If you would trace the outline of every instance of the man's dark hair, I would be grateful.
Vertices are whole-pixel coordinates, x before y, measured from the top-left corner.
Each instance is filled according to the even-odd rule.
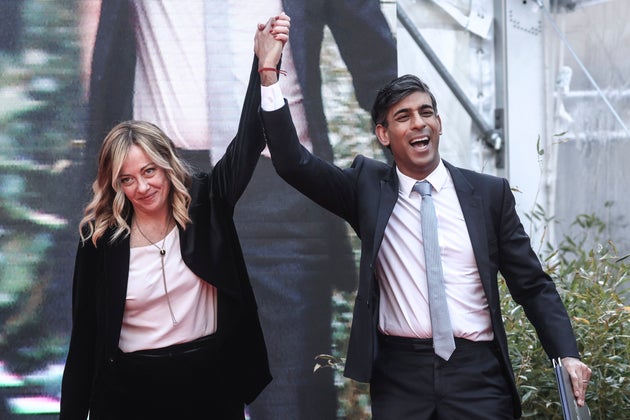
[[[377,95],[371,112],[372,120],[374,127],[379,124],[387,126],[386,116],[391,107],[409,95],[416,92],[422,92],[427,93],[430,97],[433,108],[436,115],[438,114],[437,106],[435,98],[427,85],[416,76],[407,74],[396,78],[380,89]]]

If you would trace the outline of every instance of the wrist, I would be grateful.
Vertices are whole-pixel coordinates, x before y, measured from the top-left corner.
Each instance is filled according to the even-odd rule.
[[[286,71],[278,69],[274,67],[268,67],[262,66],[257,70],[260,75],[261,83],[264,86],[269,86],[273,84],[278,82],[279,75],[286,75]]]
[[[276,69],[278,65],[278,63],[277,61],[273,62],[261,61],[263,60],[259,61],[258,66],[259,71],[263,68],[271,68]]]
[[[276,73],[270,72],[261,72],[260,77],[262,87],[263,86],[269,86],[274,84],[278,82],[278,76]]]

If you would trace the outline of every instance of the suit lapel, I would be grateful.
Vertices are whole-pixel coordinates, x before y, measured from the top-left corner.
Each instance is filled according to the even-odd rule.
[[[371,262],[375,261],[379,249],[382,241],[387,224],[397,200],[398,196],[398,180],[395,172],[395,168],[393,165],[391,171],[380,181],[379,202],[377,211],[374,235],[374,244],[372,252],[372,257]]]
[[[130,252],[130,247],[129,236],[118,241],[106,248],[104,263],[104,268],[106,272],[105,283],[101,285],[105,297],[104,302],[105,307],[101,311],[102,316],[106,317],[106,325],[109,330],[107,335],[111,340],[109,345],[116,348],[119,340],[124,311],[129,272]]]
[[[481,198],[459,169],[445,162],[444,162],[452,177],[456,192],[463,214],[471,242],[483,287],[489,302],[490,300],[492,287],[490,285],[492,281],[490,271],[489,251],[483,203]]]

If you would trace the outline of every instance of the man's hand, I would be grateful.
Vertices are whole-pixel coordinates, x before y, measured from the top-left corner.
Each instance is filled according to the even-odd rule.
[[[259,60],[259,70],[263,69],[275,69],[280,60],[283,48],[289,38],[290,18],[284,12],[279,15],[271,18],[264,24],[258,24],[254,42],[254,50]],[[274,71],[266,70],[261,72],[261,83],[266,86],[276,83],[278,79],[278,74]]]
[[[591,375],[591,369],[577,358],[570,357],[562,358],[562,364],[567,371],[571,379],[572,386],[576,400],[580,407],[584,405],[586,391]]]

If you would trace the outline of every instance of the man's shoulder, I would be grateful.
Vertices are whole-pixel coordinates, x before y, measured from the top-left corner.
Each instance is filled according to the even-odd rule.
[[[455,182],[460,176],[474,186],[484,186],[503,185],[506,181],[506,179],[502,177],[490,174],[484,173],[469,169],[455,166],[445,161],[444,162],[445,164]]]
[[[357,155],[354,159],[351,167],[356,169],[379,173],[383,173],[391,171],[392,167],[387,163],[380,160],[362,155]]]

